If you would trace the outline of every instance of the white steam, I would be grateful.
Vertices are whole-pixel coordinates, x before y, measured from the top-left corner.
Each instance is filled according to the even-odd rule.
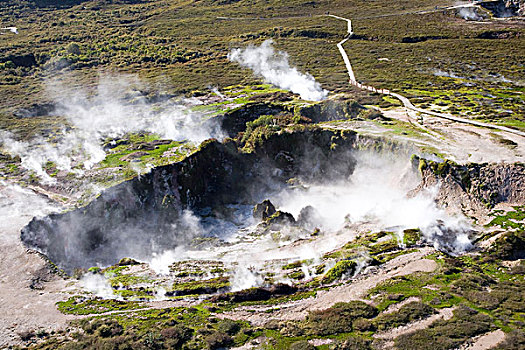
[[[401,234],[404,229],[419,228],[424,236],[438,247],[444,246],[443,239],[450,240],[450,235],[454,236],[451,242],[447,242],[447,248],[457,253],[464,252],[469,246],[468,233],[472,230],[464,217],[448,215],[443,209],[438,208],[434,200],[437,189],[429,190],[412,197],[407,197],[407,193],[418,184],[419,180],[414,172],[410,169],[411,165],[405,160],[390,159],[373,154],[363,153],[358,156],[358,165],[350,179],[335,183],[319,185],[310,185],[305,189],[283,191],[273,202],[281,210],[286,211],[297,217],[302,208],[311,205],[319,215],[318,226],[326,231],[339,231],[346,225],[360,225],[373,223],[374,229],[392,231]]]
[[[263,281],[262,276],[258,273],[258,269],[253,266],[248,266],[244,263],[240,263],[234,270],[232,275],[231,282],[231,291],[233,292],[255,287],[262,285]]]
[[[291,67],[288,61],[288,54],[280,51],[276,52],[272,45],[273,40],[267,40],[258,47],[251,45],[244,49],[239,48],[232,50],[228,56],[229,60],[237,62],[242,66],[252,69],[256,75],[262,76],[268,82],[281,88],[289,90],[300,95],[302,99],[314,101],[318,101],[326,98],[328,92],[322,89],[320,85],[310,74],[306,74],[299,72],[297,68]]]
[[[476,11],[476,7],[461,7],[458,11],[459,16],[466,20],[476,21],[480,21],[483,20],[483,16],[482,18]]]
[[[0,28],[0,30],[4,31],[8,31],[15,34],[19,34],[18,29],[17,27],[11,26],[12,27],[8,27]],[[0,34],[4,34],[5,33],[0,33]]]
[[[181,247],[177,247],[176,249],[170,250],[165,251],[159,254],[154,253],[151,260],[149,261],[149,265],[152,270],[157,274],[166,275],[170,273],[170,265],[177,261],[179,261],[183,259],[185,255],[185,248]]]
[[[156,134],[162,138],[180,141],[186,140],[197,143],[211,137],[220,138],[224,137],[219,127],[210,123],[205,124],[201,115],[192,112],[188,106],[196,102],[187,100],[157,102],[150,102],[140,91],[141,83],[129,77],[108,77],[101,78],[95,92],[91,94],[87,91],[79,90],[65,94],[68,88],[58,83],[49,83],[49,92],[54,97],[57,108],[55,114],[66,118],[69,126],[65,126],[49,138],[35,137],[27,141],[19,141],[9,132],[0,130],[0,144],[10,154],[20,156],[23,168],[32,171],[45,182],[51,183],[56,181],[44,171],[45,164],[52,161],[58,170],[82,175],[84,171],[90,169],[97,163],[105,159],[106,153],[103,148],[103,140],[109,138],[117,138],[129,133],[148,132]],[[147,168],[134,169],[140,174]]]
[[[105,299],[115,299],[119,297],[115,294],[111,286],[105,276],[99,274],[87,273],[80,279],[80,285],[86,290],[96,296]]]

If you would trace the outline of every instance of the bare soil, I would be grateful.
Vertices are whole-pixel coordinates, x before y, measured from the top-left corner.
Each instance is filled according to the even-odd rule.
[[[46,261],[37,253],[27,250],[22,244],[19,238],[21,228],[28,223],[35,213],[45,213],[52,209],[47,200],[26,190],[0,183],[0,257],[0,315],[0,348],[24,343],[19,336],[24,332],[36,332],[40,330],[52,331],[65,328],[73,317],[62,314],[57,309],[54,303],[68,298],[67,291],[72,288],[71,283],[49,272],[46,266]]]

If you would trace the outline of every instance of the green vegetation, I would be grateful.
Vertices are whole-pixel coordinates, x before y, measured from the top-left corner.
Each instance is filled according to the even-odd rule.
[[[56,303],[58,310],[66,314],[84,315],[105,313],[111,311],[116,311],[131,310],[143,307],[142,305],[137,302],[129,301],[123,301],[112,299],[90,298],[86,298],[79,296],[74,296],[65,301]]]
[[[429,348],[441,350],[454,348],[478,335],[483,334],[491,330],[491,318],[484,314],[477,312],[476,310],[464,307],[461,307],[454,311],[454,316],[451,320],[445,321],[438,321],[430,325],[429,329],[419,330],[411,334],[403,335],[397,338],[395,342],[396,347],[400,349],[418,349]]]
[[[250,85],[258,81],[250,72],[228,61],[226,55],[230,48],[274,38],[276,48],[286,50],[299,70],[311,72],[327,89],[348,91],[346,72],[334,42],[344,36],[346,24],[339,20],[318,16],[328,11],[353,18],[356,36],[345,44],[359,80],[378,86],[410,93],[414,103],[442,105],[452,112],[460,106],[458,112],[487,118],[504,123],[522,120],[523,88],[519,84],[523,76],[521,57],[524,45],[523,28],[510,22],[498,22],[498,32],[508,33],[501,39],[492,35],[494,24],[479,25],[458,19],[454,10],[423,14],[409,14],[414,11],[455,4],[450,1],[391,2],[376,6],[358,1],[319,1],[313,4],[295,1],[280,3],[234,1],[221,3],[206,1],[195,4],[183,1],[97,2],[70,2],[65,6],[54,1],[19,1],[9,0],[0,5],[0,16],[5,24],[17,24],[21,35],[1,35],[0,43],[4,51],[0,66],[2,99],[7,112],[4,116],[3,123],[20,122],[9,116],[12,111],[46,101],[42,86],[35,77],[73,71],[83,85],[89,85],[98,70],[129,72],[137,72],[142,79],[152,84],[162,83],[170,93],[200,94],[211,84],[222,89],[236,84]],[[371,20],[359,19],[365,15],[375,17]]]
[[[355,261],[347,260],[341,260],[336,263],[335,266],[326,272],[322,279],[322,283],[328,284],[340,279],[345,275],[351,275],[355,272],[357,265]]]
[[[511,210],[507,212],[499,211],[495,211],[491,214],[495,218],[486,226],[498,226],[506,230],[510,229],[514,229],[525,230],[525,206],[516,206]]]
[[[230,285],[229,279],[226,277],[221,277],[205,280],[201,280],[183,283],[175,283],[170,291],[177,295],[182,295],[205,294],[210,294],[215,293],[221,290],[227,289]]]
[[[415,302],[411,302],[403,306],[397,311],[391,313],[383,314],[377,317],[374,321],[375,326],[379,331],[384,330],[401,326],[420,319],[426,318],[434,313],[434,309],[426,304],[417,301]]]
[[[53,98],[45,91],[49,81],[62,80],[68,91],[80,85],[92,92],[99,74],[136,74],[142,82],[140,94],[148,101],[171,100],[176,96],[199,98],[203,102],[190,109],[209,117],[233,116],[231,145],[247,153],[256,152],[274,134],[313,129],[320,120],[337,129],[340,123],[367,121],[393,134],[419,138],[427,132],[419,126],[389,119],[363,105],[388,107],[400,105],[395,99],[358,90],[348,85],[348,76],[335,43],[345,36],[346,23],[323,15],[327,12],[353,18],[355,34],[345,45],[359,82],[404,93],[417,106],[525,130],[525,98],[523,53],[525,49],[525,29],[516,20],[472,24],[459,18],[452,9],[423,14],[413,12],[456,3],[448,0],[395,1],[312,1],[156,1],[6,0],[0,6],[0,22],[19,27],[20,35],[0,34],[0,99],[0,128],[12,131],[22,142],[35,135],[56,143],[63,128],[71,128],[65,118],[52,115]],[[370,232],[325,255],[321,262],[293,260],[273,275],[266,275],[267,286],[223,294],[231,285],[224,265],[216,262],[173,263],[167,298],[219,293],[192,307],[156,309],[135,299],[152,299],[155,281],[146,273],[131,273],[140,265],[128,259],[106,269],[90,268],[89,273],[105,274],[115,294],[128,301],[108,300],[75,296],[56,304],[61,313],[89,316],[73,323],[81,330],[55,336],[32,347],[40,349],[194,349],[236,347],[263,335],[267,349],[371,349],[374,333],[423,319],[447,307],[456,307],[452,318],[394,340],[397,349],[456,348],[471,338],[497,328],[506,331],[508,347],[523,344],[525,318],[524,281],[525,207],[521,206],[507,212],[494,210],[488,227],[503,231],[488,250],[453,258],[437,252],[432,258],[440,265],[437,271],[395,277],[377,285],[365,295],[375,306],[359,301],[337,304],[325,310],[311,311],[305,320],[268,323],[258,328],[245,322],[217,318],[215,314],[241,307],[264,306],[267,314],[278,313],[282,303],[314,297],[322,288],[356,274],[359,259],[367,259],[369,265],[379,265],[415,250],[423,244],[420,229],[406,229],[401,238],[394,232]],[[162,140],[158,134],[134,133],[103,141],[107,157],[91,169],[88,175],[95,185],[110,186],[155,167],[178,162],[194,152],[215,145],[214,139],[195,145],[185,141]],[[323,87],[340,94],[324,102],[307,104],[290,93],[261,82],[251,71],[229,61],[226,54],[233,48],[261,43],[272,38],[277,49],[287,51],[292,65],[312,74]],[[467,190],[483,192],[483,184],[473,185],[475,165],[461,166],[449,160],[436,162],[414,157],[414,165],[441,178],[450,174]],[[37,182],[36,175],[21,168],[22,158],[0,154],[0,179],[15,178],[27,183]],[[74,173],[80,164],[67,174],[58,170],[57,164],[49,161],[43,168],[49,176],[64,182],[64,193],[75,188],[80,182]],[[493,133],[489,137],[513,151],[518,143]],[[277,212],[265,222],[270,226],[288,220],[284,212]],[[388,307],[412,297],[418,298],[392,313],[383,313]],[[282,276],[295,281],[295,286],[271,285]],[[312,268],[318,276],[306,281],[302,265]],[[315,347],[307,341],[315,339],[329,339],[334,343]],[[481,198],[489,209],[495,205],[493,198]],[[133,95],[125,97],[128,103],[142,103]],[[166,194],[161,205],[168,205],[173,198]],[[214,86],[227,98],[217,98]],[[330,151],[339,149],[335,139]],[[427,149],[439,156],[439,150]]]
[[[200,306],[191,308],[180,308],[150,309],[130,312],[125,314],[115,314],[74,321],[74,324],[83,330],[74,334],[74,341],[63,338],[53,338],[32,347],[36,349],[54,349],[58,348],[69,349],[116,348],[165,349],[181,348],[188,349],[216,349],[225,345],[239,346],[260,334],[244,322],[228,320],[229,319],[219,320],[213,317],[205,307]]]
[[[338,303],[328,309],[319,311],[314,311],[310,312],[305,321],[305,327],[308,334],[321,336],[334,335],[340,333],[348,333],[352,331],[352,325],[355,320],[363,318],[368,319],[375,317],[378,312],[376,308],[360,301],[354,301],[346,303]]]

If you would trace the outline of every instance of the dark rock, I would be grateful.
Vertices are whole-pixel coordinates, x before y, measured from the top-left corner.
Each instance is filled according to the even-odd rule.
[[[305,206],[307,207],[302,208],[298,216],[297,223],[300,226],[308,230],[313,230],[317,228],[321,222],[322,219],[318,211],[314,207],[310,206]]]
[[[292,214],[286,212],[278,211],[271,216],[266,219],[266,223],[265,223],[270,229],[274,230],[278,230],[284,227],[289,226],[295,225],[296,223],[295,219]]]
[[[360,111],[364,110],[365,108],[357,102],[353,100],[342,99],[340,100],[327,100],[308,106],[300,108],[298,112],[301,116],[305,117],[316,123],[327,121],[339,120],[343,120],[357,117]]]
[[[477,38],[482,39],[507,39],[519,36],[519,33],[510,31],[504,31],[501,30],[497,31],[487,31],[483,32],[478,35],[477,34]]]
[[[30,53],[27,53],[23,54],[17,54],[0,57],[0,63],[4,63],[10,61],[14,63],[17,67],[32,67],[37,65],[37,62],[35,57],[34,54]]]
[[[126,257],[127,258],[123,258],[119,261],[118,265],[121,266],[137,265],[142,264],[134,259]]]
[[[487,209],[493,208],[496,204],[504,202],[519,204],[525,204],[525,165],[520,163],[507,164],[503,163],[491,164],[484,163],[480,164],[470,163],[463,165],[457,164],[449,160],[442,162],[437,162],[415,157],[413,161],[423,175],[423,180],[417,190],[434,186],[440,182],[439,191],[436,198],[437,203],[445,207],[454,208],[470,216],[484,215],[488,213]]]
[[[251,301],[264,301],[270,299],[272,295],[268,289],[262,288],[252,288],[246,289],[241,291],[219,295],[212,297],[211,300],[212,302],[221,301],[228,301],[236,303],[240,302]]]
[[[268,300],[273,297],[293,294],[298,291],[297,287],[284,284],[279,284],[266,288],[262,288],[260,287],[247,289],[245,290],[213,296],[211,299],[212,302],[223,301],[228,301],[236,303],[240,302],[251,301],[263,301]]]
[[[217,125],[231,137],[235,137],[239,132],[243,132],[246,127],[246,123],[253,121],[263,115],[275,115],[285,111],[284,106],[280,104],[276,104],[264,102],[253,102],[255,103],[250,103],[219,116],[210,119],[209,124],[212,126]]]
[[[260,220],[264,220],[273,215],[277,212],[274,206],[271,202],[271,201],[267,199],[260,203],[255,206],[253,210],[253,217],[256,219]]]
[[[19,109],[13,113],[15,117],[20,119],[25,118],[37,117],[50,115],[54,112],[56,108],[55,104],[51,103],[44,103],[40,104],[34,104],[26,108]]]
[[[269,290],[273,295],[288,295],[296,293],[298,290],[298,288],[294,286],[282,283],[280,283],[270,287]]]
[[[130,144],[130,141],[121,139],[117,140],[114,140],[106,143],[103,147],[104,151],[108,151],[109,150],[117,147],[121,145],[126,145]]]
[[[508,232],[504,234],[496,240],[492,246],[489,251],[490,252],[489,257],[493,258],[497,258],[505,260],[512,260],[525,259],[525,231],[519,231],[515,232]]]

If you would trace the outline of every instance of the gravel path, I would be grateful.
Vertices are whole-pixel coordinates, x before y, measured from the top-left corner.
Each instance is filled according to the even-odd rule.
[[[337,46],[341,54],[348,72],[350,84],[359,88],[378,93],[391,96],[401,101],[405,108],[421,113],[457,122],[493,129],[499,130],[525,137],[525,132],[509,128],[504,126],[500,126],[476,121],[454,116],[448,114],[435,112],[420,108],[414,106],[409,99],[402,95],[385,89],[378,89],[372,86],[365,85],[360,83],[356,80],[355,75],[348,56],[342,45],[353,35],[352,24],[351,20],[343,17],[332,15],[327,15],[327,16],[346,21],[348,23],[347,36],[342,41],[337,44]],[[469,7],[472,5],[459,5],[444,9],[454,9],[462,7]],[[420,12],[424,14],[428,12]]]

